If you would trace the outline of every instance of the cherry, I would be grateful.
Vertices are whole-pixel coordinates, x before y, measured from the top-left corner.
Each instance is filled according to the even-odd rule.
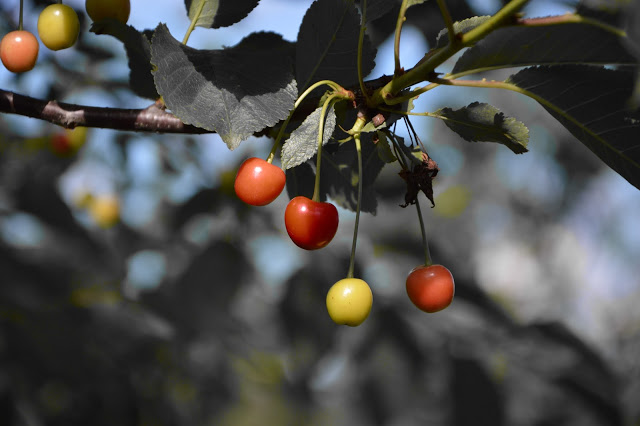
[[[285,185],[286,179],[284,171],[280,168],[260,158],[253,157],[244,161],[240,167],[236,176],[234,187],[237,196],[243,201],[248,204],[256,206],[262,206],[270,203],[275,200],[282,191]]]
[[[46,47],[55,51],[68,48],[75,44],[79,35],[80,25],[78,16],[74,9],[64,4],[56,3],[48,6],[42,11],[38,19],[37,26],[39,35],[41,40]]]
[[[51,150],[56,154],[62,156],[66,156],[74,154],[85,144],[87,135],[87,128],[79,126],[73,129],[66,129],[60,132],[54,134],[51,138]]]
[[[299,196],[292,199],[287,206],[285,212],[285,225],[288,233],[293,242],[300,247],[307,250],[313,250],[322,248],[329,244],[335,235],[337,230],[339,221],[337,208],[332,204],[324,202],[317,202],[303,196]]]
[[[95,223],[102,228],[109,228],[116,224],[120,218],[120,201],[115,195],[103,195],[102,196],[92,197],[86,202],[88,203],[87,208],[90,215]]]
[[[357,278],[346,278],[337,282],[332,286],[327,294],[326,300],[326,304],[329,315],[335,323],[354,327],[359,325],[367,319],[372,307],[373,297],[371,289],[365,281]]]
[[[441,265],[434,265],[426,266],[422,265],[413,269],[408,276],[406,282],[406,290],[410,299],[416,307],[426,312],[431,313],[437,312],[444,309],[450,305],[454,297],[455,287],[453,276],[448,269]]]
[[[39,48],[39,44],[35,36],[27,30],[16,30],[5,35],[0,43],[0,57],[3,64],[9,71],[16,73],[20,73],[28,71],[34,68],[38,57]]]
[[[117,19],[124,24],[128,21],[130,13],[130,0],[86,0],[85,5],[87,13],[94,22],[100,21],[107,18]]]

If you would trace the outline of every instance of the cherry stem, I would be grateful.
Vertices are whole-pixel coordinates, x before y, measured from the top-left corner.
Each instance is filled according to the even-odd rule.
[[[183,45],[186,45],[192,32],[195,28],[197,22],[203,10],[204,6],[206,2],[202,1],[204,2],[201,2],[199,7],[190,23],[190,24],[186,32],[182,42]]]
[[[277,148],[296,109],[311,92],[322,85],[326,85],[332,88],[337,93],[342,93],[347,92],[342,86],[330,80],[322,80],[315,83],[304,91],[297,99],[292,110],[290,111],[289,115],[281,127],[276,137],[274,144],[267,160],[270,164],[275,156]],[[348,96],[340,95],[343,97],[348,98]]]
[[[369,95],[366,89],[362,73],[362,52],[363,48],[364,38],[366,27],[366,22],[367,0],[362,0],[362,13],[360,30],[358,42],[358,51],[357,62],[358,78],[360,89],[367,103],[369,99]]]
[[[425,266],[429,266],[433,264],[430,253],[426,232],[422,214],[419,202],[416,198],[416,203],[415,203],[417,210],[421,231],[424,251],[425,259]]]
[[[322,147],[324,138],[324,134],[325,118],[328,107],[333,104],[335,98],[340,96],[336,94],[331,94],[326,100],[323,105],[319,119],[318,134],[317,161],[316,159],[316,174],[314,188],[314,192],[312,197],[312,201],[319,202],[320,200],[320,183],[321,165]]]
[[[408,0],[403,0],[400,9],[397,20],[395,29],[394,46],[394,76],[401,75],[400,54],[400,42],[401,32],[403,25],[406,20],[406,11],[409,7]]]
[[[352,129],[355,133],[354,137],[356,149],[358,165],[358,186],[357,201],[355,221],[354,226],[354,231],[350,259],[349,270],[348,268],[347,278],[353,278],[355,265],[355,257],[360,214],[361,210],[362,186],[363,176],[360,131],[366,123],[366,119],[359,117]]]
[[[393,148],[395,155],[399,162],[402,170],[408,170],[403,154],[398,146],[398,142],[395,137],[395,134],[393,137],[389,136],[390,141],[391,140]]]
[[[276,139],[269,154],[267,159],[266,160],[270,165],[275,157],[275,154],[280,144],[280,139]]]
[[[22,31],[23,29],[23,0],[20,0],[19,17],[19,21],[18,30]]]
[[[449,42],[452,45],[456,43],[456,36],[455,32],[454,25],[452,18],[444,0],[437,0],[438,6],[439,8],[447,29]]]

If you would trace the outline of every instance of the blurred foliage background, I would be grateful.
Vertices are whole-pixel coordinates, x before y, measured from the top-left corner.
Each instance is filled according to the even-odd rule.
[[[502,146],[465,143],[441,123],[418,118],[412,122],[442,171],[435,183],[436,207],[424,212],[434,259],[453,271],[457,289],[453,306],[432,316],[416,310],[404,294],[405,275],[423,259],[415,208],[401,209],[405,189],[394,165],[386,167],[378,181],[378,214],[362,216],[356,271],[374,290],[374,308],[368,320],[358,328],[335,327],[325,310],[327,288],[346,275],[354,214],[341,210],[340,233],[327,249],[304,253],[289,241],[282,221],[286,195],[266,208],[249,208],[236,199],[232,188],[236,168],[247,155],[267,156],[271,140],[254,138],[230,153],[216,135],[193,136],[141,134],[92,129],[70,132],[36,120],[0,115],[0,424],[5,425],[540,425],[640,425],[640,264],[640,193],[608,168],[535,104],[512,94],[442,88],[444,96],[427,99],[417,108],[460,107],[474,100],[488,101],[530,126],[530,152],[517,157]],[[19,76],[0,69],[0,88],[31,96],[99,106],[146,107],[146,103],[127,90],[127,58],[116,40],[88,33],[82,1],[69,1],[84,21],[78,46],[53,54],[43,48],[36,70]],[[247,20],[217,38],[203,29],[193,33],[195,47],[219,47],[257,22],[280,26],[271,14],[299,13],[285,37],[293,39],[307,2],[264,0]],[[418,61],[442,26],[434,1],[412,8],[402,45]],[[182,2],[165,0],[166,7],[133,0],[131,24],[142,30],[167,19],[173,32],[181,35],[188,24]],[[378,19],[370,30],[380,49],[373,77],[389,71],[389,35],[396,18]],[[500,2],[448,1],[455,19],[495,11]],[[0,4],[0,29],[5,33],[16,26],[18,1]],[[44,1],[26,1],[25,28],[33,30]],[[533,2],[530,13],[563,11],[571,6],[555,2]],[[74,141],[64,154],[54,147],[66,139]]]

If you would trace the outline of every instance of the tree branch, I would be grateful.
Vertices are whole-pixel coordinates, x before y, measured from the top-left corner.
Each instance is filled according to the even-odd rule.
[[[216,132],[182,123],[180,119],[166,110],[161,102],[157,102],[144,109],[131,109],[85,106],[35,98],[0,89],[0,113],[15,114],[49,122],[66,128],[85,127],[113,129],[123,131],[150,132],[184,134],[210,134]],[[292,120],[302,120],[316,108],[319,101],[319,97],[308,98],[295,110]],[[363,83],[369,92],[378,89],[391,81],[391,77],[386,75]],[[358,98],[353,104],[364,102],[364,96],[358,88],[352,88]],[[268,133],[269,128],[256,132],[254,136],[261,136]]]
[[[20,115],[46,121],[67,128],[73,128],[79,126],[104,128],[128,131],[192,134],[214,133],[204,129],[182,123],[179,119],[164,109],[160,104],[156,103],[144,109],[129,109],[94,107],[42,100],[0,89],[0,112]]]

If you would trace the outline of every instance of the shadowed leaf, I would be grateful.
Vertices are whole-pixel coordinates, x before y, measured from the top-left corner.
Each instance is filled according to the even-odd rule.
[[[635,77],[634,72],[627,70],[615,70],[585,66],[568,66],[558,67],[537,67],[525,69],[510,77],[507,81],[537,101],[578,139],[608,165],[635,186],[640,189],[640,109],[629,109],[628,102],[632,93]]]
[[[360,16],[352,1],[340,0],[319,0],[311,5],[303,19],[298,36],[296,56],[296,77],[299,89],[303,90],[315,82],[322,80],[332,80],[344,86],[348,86],[358,82],[356,60],[358,49],[358,40],[360,29]],[[367,36],[365,37],[362,53],[362,73],[364,77],[373,69],[376,50],[371,44]]]
[[[148,30],[140,32],[133,27],[126,25],[115,19],[106,19],[95,23],[91,26],[90,31],[99,34],[107,34],[113,36],[123,43],[127,54],[130,71],[130,88],[136,94],[142,97],[155,100],[159,98],[153,79],[152,70],[150,62],[151,58],[151,39],[154,31]]]
[[[358,165],[355,144],[352,140],[327,149],[322,152],[321,187],[321,192],[326,194],[339,205],[355,212],[357,205],[358,173]],[[378,155],[378,151],[369,134],[363,134],[361,143],[362,151],[363,181],[361,211],[375,214],[377,207],[377,201],[373,184],[378,175],[385,164]]]
[[[471,142],[476,142],[480,141],[501,143],[517,154],[527,152],[527,145],[529,137],[527,126],[511,117],[507,117],[499,110],[491,105],[484,103],[474,102],[468,106],[455,110],[448,108],[442,108],[434,113],[445,117],[444,123],[464,139]]]
[[[589,21],[585,23],[558,23],[551,17],[530,20],[540,23],[534,26],[515,26],[498,29],[464,53],[454,67],[451,74],[477,72],[506,67],[514,67],[541,64],[546,65],[576,63],[603,64],[621,64],[630,65],[637,64],[637,59],[629,53],[625,45],[626,39],[621,31],[594,25]]]

